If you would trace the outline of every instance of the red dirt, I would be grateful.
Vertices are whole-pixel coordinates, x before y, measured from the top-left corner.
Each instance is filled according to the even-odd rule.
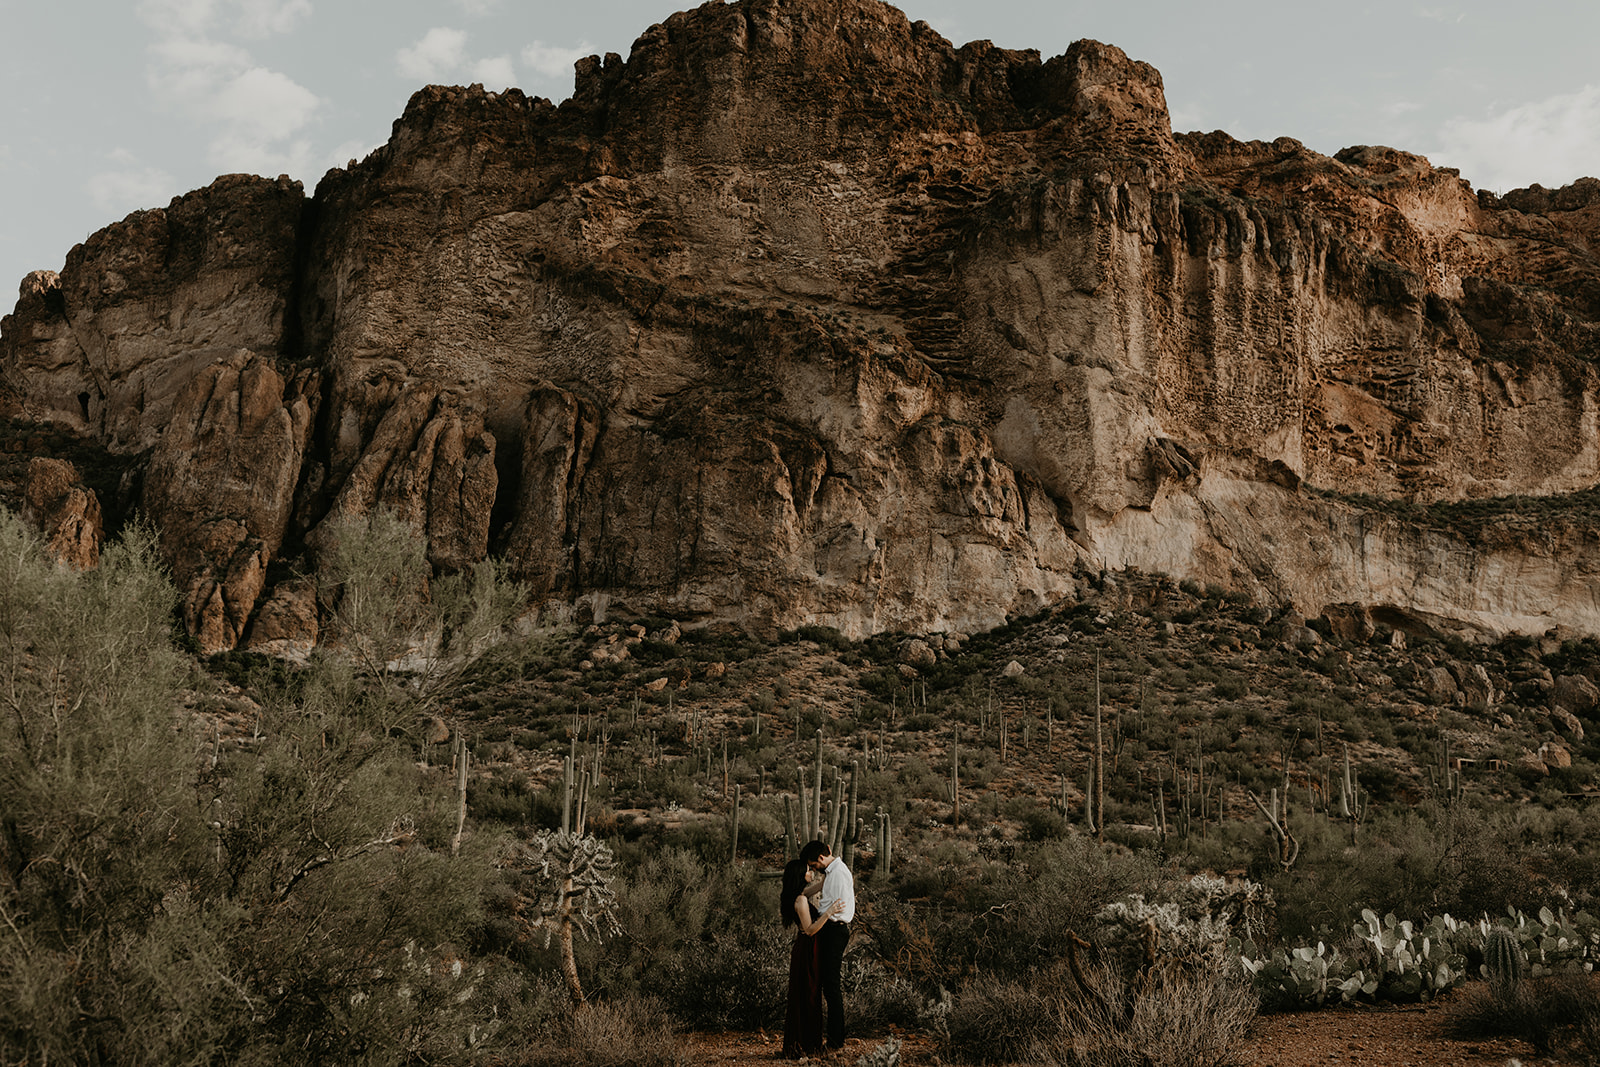
[[[1260,1016],[1242,1061],[1260,1067],[1326,1067],[1338,1064],[1356,1064],[1371,1067],[1505,1067],[1513,1058],[1524,1067],[1578,1067],[1576,1060],[1536,1056],[1528,1043],[1511,1039],[1459,1040],[1445,1033],[1446,997],[1429,1004],[1389,1008],[1326,1009],[1321,1011]],[[728,1067],[781,1064],[781,1033],[690,1034],[687,1042],[692,1063]],[[933,1067],[941,1062],[932,1041],[921,1035],[903,1035],[901,1062],[906,1067]],[[878,1044],[879,1038],[851,1038],[843,1051],[825,1061],[832,1067],[849,1067]]]

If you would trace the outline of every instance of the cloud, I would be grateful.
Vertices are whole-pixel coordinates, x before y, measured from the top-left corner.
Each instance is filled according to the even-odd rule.
[[[222,170],[273,174],[303,172],[312,159],[311,149],[298,136],[314,122],[323,103],[318,96],[286,75],[257,64],[247,50],[224,41],[182,32],[165,37],[150,47],[146,77],[153,95],[175,112],[211,130],[207,151],[208,162]],[[257,15],[269,20],[298,17],[310,7],[304,0],[266,0],[252,5],[235,0],[235,8],[253,7]],[[205,24],[201,9],[206,0],[154,0],[140,11],[142,16],[155,6],[184,12],[183,27]]]
[[[236,13],[236,27],[241,34],[251,37],[265,37],[289,32],[300,20],[309,16],[312,10],[311,0],[232,0]]]
[[[457,6],[469,15],[480,16],[486,14],[498,6],[500,0],[454,0]]]
[[[522,62],[545,78],[556,79],[572,76],[574,64],[579,60],[596,52],[595,48],[586,40],[580,41],[576,47],[566,48],[547,44],[543,41],[535,40],[521,51]]]
[[[283,74],[254,66],[229,80],[211,100],[207,109],[213,119],[225,123],[238,133],[267,141],[286,139],[305,127],[313,118],[321,102],[315,95]]]
[[[216,21],[219,5],[218,0],[141,0],[136,10],[141,21],[163,36],[199,37],[209,33]]]
[[[517,79],[509,56],[500,56],[479,60],[472,66],[472,80],[483,84],[485,88],[491,91],[500,91],[514,84]]]
[[[468,52],[468,34],[460,29],[436,27],[429,30],[414,44],[396,52],[396,69],[401,76],[416,81],[439,83],[455,81],[477,82],[495,92],[517,83],[517,76],[510,55],[474,58]]]
[[[1438,134],[1439,147],[1429,155],[1436,164],[1456,167],[1478,188],[1505,190],[1537,183],[1556,188],[1583,176],[1600,176],[1600,86],[1587,85],[1578,91],[1516,106],[1481,119],[1455,117],[1445,122]]]
[[[243,36],[257,38],[289,32],[302,19],[310,15],[312,8],[311,0],[141,0],[136,9],[140,20],[163,37],[204,38],[217,32],[225,20],[230,31]]]
[[[402,76],[426,82],[446,81],[453,72],[466,65],[465,47],[467,35],[464,31],[441,27],[430,29],[413,47],[400,49],[396,55],[397,69]]]
[[[95,207],[105,215],[120,216],[132,211],[167,204],[175,193],[176,181],[172,175],[158,168],[142,165],[132,152],[120,148],[109,154],[109,160],[117,166],[93,175],[85,181],[84,188]]]
[[[1422,105],[1409,101],[1397,101],[1380,106],[1380,113],[1389,118],[1397,118],[1406,114],[1420,110]]]

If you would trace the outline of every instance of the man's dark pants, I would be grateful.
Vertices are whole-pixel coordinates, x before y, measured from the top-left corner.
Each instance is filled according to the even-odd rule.
[[[829,920],[819,933],[820,983],[827,1006],[827,1041],[830,1048],[838,1049],[843,1047],[845,1039],[845,1027],[841,977],[842,959],[850,937],[849,924]]]

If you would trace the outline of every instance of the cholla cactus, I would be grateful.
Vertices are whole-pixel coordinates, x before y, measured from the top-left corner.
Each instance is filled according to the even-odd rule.
[[[560,938],[563,974],[574,1002],[584,1002],[573,953],[573,932],[598,939],[622,932],[615,911],[617,900],[611,881],[616,864],[611,849],[594,835],[542,830],[525,842],[514,842],[500,865],[519,874],[516,899],[519,913],[529,934],[542,930],[547,948],[553,934]]]
[[[856,1060],[856,1067],[899,1067],[900,1059],[900,1052],[902,1043],[898,1037],[890,1036],[887,1040]]]
[[[1262,935],[1272,904],[1270,891],[1259,884],[1243,880],[1233,881],[1201,874],[1166,890],[1167,901],[1151,903],[1137,893],[1108,905],[1095,916],[1097,941],[1123,958],[1123,966],[1142,970],[1155,963],[1157,956],[1218,964],[1224,960],[1230,936],[1246,938]]]

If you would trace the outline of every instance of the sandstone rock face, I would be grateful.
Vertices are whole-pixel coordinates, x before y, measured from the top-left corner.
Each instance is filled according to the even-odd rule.
[[[100,505],[95,493],[82,485],[79,471],[69,462],[40,457],[30,461],[20,518],[42,532],[48,552],[57,560],[79,570],[91,569],[98,564],[103,528]]]
[[[315,583],[305,578],[277,583],[262,600],[249,625],[243,644],[246,650],[298,662],[304,662],[316,646],[320,631]]]
[[[142,452],[158,440],[180,393],[195,373],[240,349],[275,357],[284,350],[298,236],[306,203],[300,184],[234,175],[173,201],[167,208],[137,212],[97,233],[70,251],[61,275],[38,271],[23,283],[23,296],[0,344],[7,374],[23,378],[21,413],[39,420],[70,424],[94,435],[116,451]]]
[[[312,404],[304,393],[314,386],[314,377],[286,383],[271,363],[243,350],[204,368],[175,399],[169,421],[151,455],[145,483],[144,507],[160,529],[161,543],[172,561],[185,623],[207,653],[236,646],[265,584],[266,571],[286,533],[312,424]]]
[[[490,520],[498,483],[494,436],[484,431],[482,408],[460,390],[397,377],[377,367],[358,382],[344,383],[335,390],[331,463],[332,515],[363,515],[380,508],[390,510],[428,538],[430,562],[439,567],[458,570],[484,558],[487,551]],[[319,541],[315,529],[309,539],[314,547]],[[376,426],[362,425],[376,418]]]
[[[704,5],[645,30],[630,54],[580,62],[575,96],[558,107],[519,93],[431,87],[415,94],[385,148],[320,183],[312,206],[291,183],[234,177],[108,228],[72,252],[61,276],[31,275],[0,339],[4,409],[76,427],[122,453],[149,453],[146,491],[203,645],[225,648],[245,631],[272,558],[316,547],[328,516],[392,508],[429,537],[432,562],[449,570],[499,552],[545,607],[586,619],[627,612],[771,630],[810,622],[862,633],[976,631],[1074,593],[1087,576],[1133,567],[1226,586],[1302,618],[1327,615],[1338,637],[1361,639],[1382,610],[1487,632],[1600,631],[1600,541],[1592,521],[1513,516],[1458,530],[1370,506],[1568,493],[1600,482],[1600,180],[1489,197],[1413,154],[1363,145],[1326,158],[1290,139],[1242,144],[1222,134],[1173,136],[1159,73],[1110,46],[1083,40],[1058,57],[948,41],[878,0],[746,0]],[[235,431],[208,398],[232,390],[255,406]],[[262,480],[257,502],[230,496],[244,470]]]

